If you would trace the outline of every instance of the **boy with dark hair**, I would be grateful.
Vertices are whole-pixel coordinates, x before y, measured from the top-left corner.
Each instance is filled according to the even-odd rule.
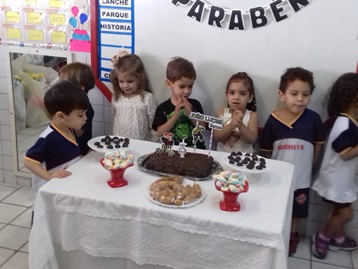
[[[307,108],[314,88],[313,77],[312,72],[299,67],[294,68],[288,68],[281,78],[278,94],[280,99],[285,105],[284,107],[271,113],[264,127],[260,144],[261,155],[266,157],[284,161],[294,164],[295,168],[293,176],[294,191],[294,195],[289,252],[290,255],[295,254],[299,241],[298,229],[299,219],[308,217],[308,212],[309,196],[311,181],[311,172],[313,167],[317,162],[320,150],[325,140],[325,133],[320,116],[315,112]]]
[[[38,189],[48,181],[54,178],[65,178],[72,174],[65,169],[70,165],[80,159],[80,151],[78,145],[78,141],[74,131],[75,129],[79,129],[86,123],[86,111],[89,106],[89,100],[86,93],[77,86],[68,81],[62,81],[51,87],[46,93],[44,97],[44,104],[47,111],[52,120],[51,125],[44,130],[36,142],[26,153],[24,161],[25,166],[33,173],[32,182],[32,197],[33,207],[35,204]]]
[[[192,131],[196,125],[197,121],[189,118],[190,112],[198,112],[202,114],[204,113],[200,102],[195,99],[188,98],[192,94],[192,90],[196,76],[195,68],[191,62],[181,57],[175,57],[167,64],[166,77],[167,75],[166,83],[172,93],[170,98],[162,103],[157,107],[152,127],[160,137],[164,132],[170,132],[174,134],[173,140],[175,145],[177,145],[184,140],[187,144],[187,146],[192,147],[193,143]],[[196,146],[198,148],[205,149],[205,142],[198,140]],[[203,121],[198,124],[204,125]]]

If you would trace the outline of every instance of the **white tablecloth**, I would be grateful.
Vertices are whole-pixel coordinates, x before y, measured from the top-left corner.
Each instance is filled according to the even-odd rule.
[[[65,179],[53,179],[41,188],[37,198],[34,222],[29,241],[29,269],[56,268],[76,269],[107,268],[135,268],[142,264],[147,268],[165,266],[175,268],[201,269],[248,268],[287,268],[287,254],[292,206],[292,177],[294,166],[284,162],[268,160],[271,170],[261,175],[260,179],[250,185],[249,192],[239,195],[241,210],[237,212],[220,211],[219,204],[224,195],[215,189],[213,180],[201,181],[200,184],[206,196],[201,203],[189,208],[175,209],[159,206],[151,202],[147,196],[148,187],[158,176],[145,173],[139,170],[137,163],[125,172],[125,177],[130,184],[121,188],[110,188],[105,181],[110,178],[110,173],[99,164],[102,153],[92,152],[68,169],[74,174]],[[160,145],[155,143],[131,140],[131,152],[137,158],[144,154],[151,153]],[[224,153],[210,152],[216,160],[221,161]]]

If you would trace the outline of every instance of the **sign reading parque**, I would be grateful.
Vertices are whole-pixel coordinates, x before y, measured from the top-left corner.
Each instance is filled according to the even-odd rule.
[[[269,24],[271,18],[278,22],[289,18],[290,9],[297,12],[311,3],[307,0],[273,0],[266,6],[257,6],[244,10],[240,9],[240,8],[228,10],[219,6],[209,4],[203,0],[172,0],[172,4],[177,5],[188,6],[189,10],[187,14],[188,17],[193,18],[201,23],[205,13],[209,13],[207,22],[209,25],[221,28],[225,27],[231,30],[245,30],[250,28],[250,25],[246,25],[250,22],[252,28],[256,28],[265,26]],[[244,18],[248,15],[249,19]]]

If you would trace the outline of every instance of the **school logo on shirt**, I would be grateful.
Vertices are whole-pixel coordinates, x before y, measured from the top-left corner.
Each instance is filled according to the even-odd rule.
[[[307,196],[303,193],[299,195],[295,198],[295,200],[299,205],[303,205],[306,201],[307,200]]]

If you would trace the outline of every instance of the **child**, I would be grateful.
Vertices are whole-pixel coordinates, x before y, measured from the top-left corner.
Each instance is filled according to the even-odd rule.
[[[320,116],[313,111],[307,108],[314,88],[312,72],[299,67],[294,68],[288,68],[281,78],[278,94],[281,101],[284,102],[284,107],[271,113],[264,127],[260,144],[261,154],[266,157],[284,161],[294,164],[295,166],[293,177],[294,196],[289,249],[290,256],[295,253],[299,242],[298,227],[300,218],[307,218],[308,212],[309,195],[311,180],[311,170],[317,161],[321,147],[325,139],[325,134],[322,122]]]
[[[192,63],[185,59],[180,57],[173,57],[167,66],[166,75],[166,83],[171,91],[171,97],[159,105],[156,111],[153,123],[153,129],[156,130],[159,136],[166,132],[170,132],[174,134],[173,140],[175,145],[177,145],[184,140],[188,147],[193,147],[193,141],[192,130],[196,127],[197,121],[189,118],[190,112],[195,112],[204,113],[200,102],[194,99],[189,98],[192,92],[193,85],[196,78],[196,72]],[[196,145],[197,148],[205,149],[205,142],[198,139]],[[203,121],[198,124],[204,125]]]
[[[59,74],[60,80],[66,80],[70,81],[76,85],[80,86],[81,89],[87,94],[95,85],[95,78],[92,70],[89,65],[78,62],[74,62],[64,66],[60,69]],[[94,111],[90,103],[86,113],[87,120],[84,126],[80,130],[76,130],[76,134],[78,137],[79,146],[81,155],[86,155],[90,149],[87,143],[92,137],[92,122],[94,115]]]
[[[255,143],[258,135],[258,117],[256,112],[254,87],[252,79],[244,72],[239,72],[239,73],[232,75],[227,84],[225,93],[227,102],[229,107],[220,109],[217,113],[216,116],[224,120],[223,130],[214,130],[214,139],[219,142],[217,146],[217,150],[226,152],[239,151],[253,153],[253,144]]]
[[[326,257],[328,249],[333,250],[353,250],[357,248],[357,244],[355,240],[344,235],[344,226],[352,218],[352,204],[357,198],[358,187],[355,181],[358,163],[358,74],[352,73],[345,73],[335,82],[329,95],[328,106],[328,113],[331,118],[336,119],[330,133],[318,179],[313,185],[313,189],[327,202],[334,206],[333,212],[322,231],[317,232],[313,238],[312,252],[315,257],[322,259]]]
[[[148,140],[152,140],[151,127],[153,121],[155,110],[157,106],[154,96],[150,93],[149,84],[142,61],[136,54],[129,54],[125,51],[119,51],[119,54],[112,57],[112,63],[114,64],[114,68],[110,74],[110,79],[113,87],[112,106],[112,113],[114,122],[113,135],[121,136],[135,139]]]
[[[56,84],[46,92],[44,99],[44,104],[52,120],[51,125],[44,130],[34,145],[27,151],[24,161],[25,166],[33,173],[32,182],[32,196],[33,206],[35,206],[36,196],[40,187],[53,178],[65,178],[72,174],[65,169],[79,159],[80,153],[76,137],[74,130],[82,128],[86,121],[86,111],[89,106],[89,100],[85,92],[80,89],[79,87],[68,81],[63,81]]]

